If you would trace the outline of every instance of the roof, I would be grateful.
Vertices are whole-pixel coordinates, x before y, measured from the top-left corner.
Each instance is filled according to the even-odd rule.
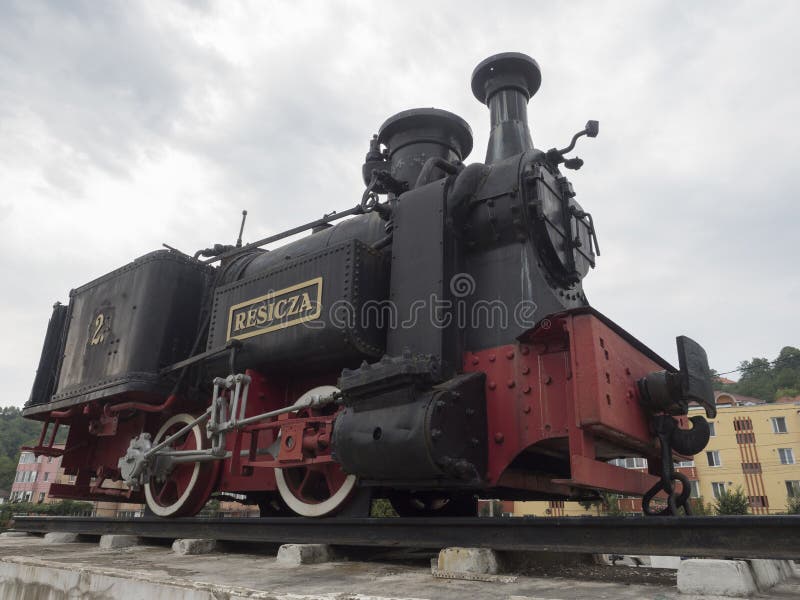
[[[714,391],[715,401],[717,405],[731,404],[731,399],[734,405],[759,404],[766,404],[764,400],[752,397],[725,391]]]
[[[800,395],[794,397],[788,396],[784,396],[776,399],[775,403],[783,404],[787,404],[800,403]]]

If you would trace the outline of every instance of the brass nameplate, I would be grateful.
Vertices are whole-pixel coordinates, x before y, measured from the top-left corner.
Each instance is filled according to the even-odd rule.
[[[322,308],[322,276],[314,279],[231,306],[229,312],[227,339],[244,339],[292,326],[316,319],[320,316]]]

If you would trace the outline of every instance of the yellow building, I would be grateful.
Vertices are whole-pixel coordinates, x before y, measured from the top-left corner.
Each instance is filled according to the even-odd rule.
[[[679,463],[680,470],[690,478],[692,498],[701,497],[706,504],[713,503],[723,491],[735,489],[740,486],[749,500],[751,514],[772,514],[786,511],[789,497],[800,495],[800,398],[785,398],[773,403],[765,403],[756,399],[723,392],[715,392],[718,414],[710,423],[712,436],[705,450],[694,457],[694,461]],[[581,516],[598,515],[603,512],[596,506],[587,509],[576,502],[551,501],[515,502],[514,515],[559,516]],[[628,458],[613,461],[620,466],[643,470],[648,467],[645,459]],[[638,500],[622,498],[619,505],[623,511],[638,514],[642,507]],[[699,406],[690,408],[690,414],[703,410]]]
[[[797,461],[800,450],[800,401],[793,399],[769,404],[746,401],[733,394],[717,393],[718,415],[712,422],[712,437],[703,453],[694,457],[700,494],[707,502],[713,501],[723,491],[741,486],[750,501],[751,512],[755,514],[786,512],[788,496],[800,496],[800,465]]]

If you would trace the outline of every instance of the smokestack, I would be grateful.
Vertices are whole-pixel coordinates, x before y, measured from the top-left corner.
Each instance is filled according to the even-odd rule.
[[[471,80],[472,92],[481,103],[488,105],[490,111],[491,129],[485,164],[491,164],[533,148],[527,117],[527,102],[537,91],[541,83],[541,71],[535,60],[523,53],[509,52],[494,55],[484,60],[474,69]]]
[[[378,133],[377,142],[387,146],[391,175],[396,179],[413,187],[426,161],[432,157],[439,157],[451,163],[463,161],[471,152],[473,143],[472,132],[468,124],[459,116],[444,110],[433,108],[418,108],[403,111],[392,116],[382,124]]]

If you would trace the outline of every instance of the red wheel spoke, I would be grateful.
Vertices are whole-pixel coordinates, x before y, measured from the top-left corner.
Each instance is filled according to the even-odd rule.
[[[157,499],[158,503],[164,505],[166,499],[165,496],[169,490],[176,487],[174,481],[170,480],[167,480],[162,487],[156,499]],[[169,498],[169,496],[166,497]]]
[[[299,466],[275,469],[279,495],[292,511],[303,516],[317,517],[332,514],[349,501],[356,485],[356,476],[345,474],[336,462],[308,462]],[[337,411],[338,407],[327,406],[322,408],[304,408],[297,412],[297,418],[311,419],[311,423],[305,426],[304,435],[321,435],[324,422]],[[307,448],[303,448],[303,461],[328,458],[320,451],[323,447],[316,448],[313,444]],[[308,391],[300,399],[308,399],[308,394],[323,393],[327,394],[337,390],[332,386],[322,386]],[[281,429],[282,436],[288,435],[290,430]],[[321,417],[319,425],[312,422],[317,417]]]
[[[145,489],[148,506],[159,516],[168,517],[192,516],[202,509],[216,486],[220,468],[220,463],[181,463],[173,466],[162,482],[152,478]],[[205,439],[198,425],[194,426],[168,446],[173,450],[195,450],[205,447]],[[194,421],[194,416],[187,414],[180,414],[172,417],[159,431],[154,439],[154,443],[158,443],[176,433]]]
[[[324,479],[328,488],[329,495],[332,495],[340,488],[344,481],[344,477],[340,477],[337,475],[342,474],[341,470],[337,468],[331,463],[331,466],[323,471]]]
[[[311,469],[304,469],[303,477],[300,483],[297,487],[298,496],[302,498],[306,498],[306,486],[308,485],[311,474]]]

